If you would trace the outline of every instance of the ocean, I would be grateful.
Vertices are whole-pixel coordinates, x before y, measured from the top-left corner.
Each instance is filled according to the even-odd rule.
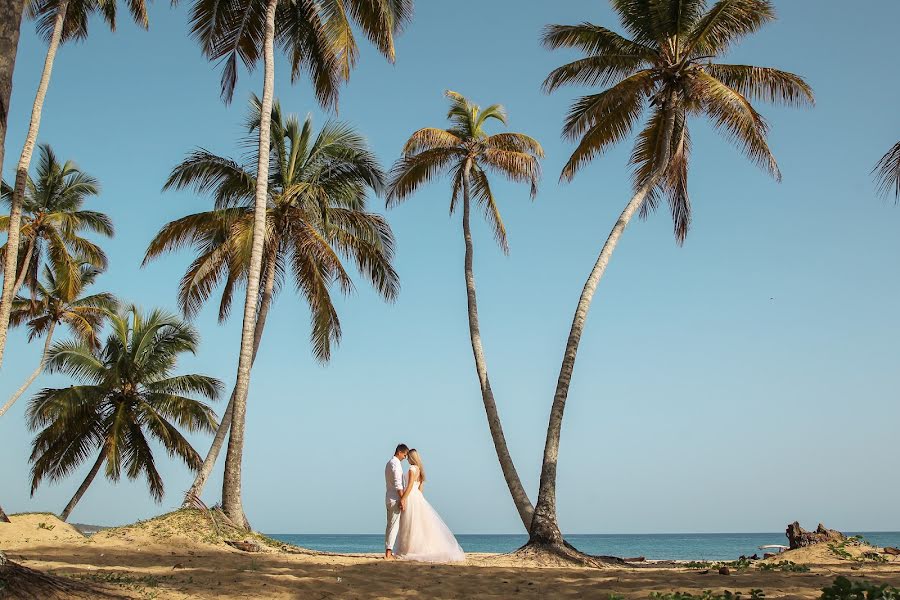
[[[648,559],[698,560],[732,560],[744,555],[763,554],[758,548],[763,545],[778,544],[786,545],[787,541],[783,532],[773,533],[654,534],[572,534],[565,538],[576,547],[589,554],[628,557],[643,556]],[[266,534],[278,540],[310,549],[340,553],[383,553],[383,534]],[[462,534],[456,536],[465,552],[505,553],[513,551],[525,543],[527,536],[512,534],[500,535],[478,534]],[[874,545],[900,547],[900,532],[857,532]],[[849,531],[847,535],[858,535]]]

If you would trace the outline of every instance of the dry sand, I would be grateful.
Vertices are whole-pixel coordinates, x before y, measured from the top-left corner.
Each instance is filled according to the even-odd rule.
[[[384,561],[372,555],[335,555],[299,550],[254,535],[246,538],[261,546],[262,552],[246,553],[223,544],[221,540],[236,533],[200,511],[179,511],[145,523],[103,531],[88,539],[51,515],[13,515],[13,524],[0,524],[0,547],[11,559],[27,567],[95,585],[93,594],[58,596],[70,598],[96,597],[101,591],[127,598],[218,599],[246,598],[373,599],[479,598],[508,599],[596,598],[606,600],[611,592],[630,598],[647,598],[650,592],[721,590],[748,592],[754,588],[764,590],[767,598],[819,598],[820,590],[839,575],[900,586],[900,561],[893,557],[888,563],[860,562],[841,558],[823,546],[788,552],[766,562],[787,560],[811,566],[810,573],[763,571],[757,565],[720,576],[715,568],[693,569],[660,565],[595,569],[549,567],[527,564],[509,555],[470,555],[467,565],[434,565]],[[859,557],[867,548],[848,546],[848,551]]]

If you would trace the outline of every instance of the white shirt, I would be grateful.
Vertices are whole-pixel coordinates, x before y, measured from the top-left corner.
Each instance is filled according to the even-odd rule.
[[[401,461],[394,455],[386,465],[385,470],[386,492],[386,501],[399,501],[403,490],[402,475],[402,468]]]

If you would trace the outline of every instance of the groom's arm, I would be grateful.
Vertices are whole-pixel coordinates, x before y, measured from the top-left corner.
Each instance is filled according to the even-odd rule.
[[[402,480],[402,469],[397,463],[392,463],[392,468],[394,484],[395,489],[400,497],[401,499],[401,506],[404,490]]]

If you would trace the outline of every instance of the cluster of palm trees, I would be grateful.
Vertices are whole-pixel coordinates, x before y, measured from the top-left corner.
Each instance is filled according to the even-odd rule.
[[[188,320],[220,289],[219,318],[228,318],[236,289],[245,289],[239,362],[232,394],[219,423],[204,401],[217,398],[222,384],[202,375],[174,375],[178,353],[197,351],[197,334],[183,319],[162,312],[123,308],[110,294],[81,294],[107,264],[102,251],[79,233],[113,234],[106,216],[80,209],[85,198],[97,193],[97,183],[70,163],[60,165],[48,146],[41,146],[37,180],[27,177],[56,49],[62,42],[87,36],[87,17],[96,10],[115,27],[115,1],[49,0],[29,3],[28,12],[48,41],[48,52],[14,186],[3,187],[11,212],[0,225],[8,231],[0,312],[0,361],[8,325],[27,324],[30,338],[47,337],[39,367],[1,411],[2,415],[44,369],[70,374],[80,385],[39,391],[28,408],[29,426],[38,430],[32,455],[33,490],[43,479],[58,480],[94,455],[94,467],[63,514],[65,518],[105,463],[107,477],[118,480],[123,466],[131,479],[143,473],[156,499],[164,490],[144,436],[154,436],[198,474],[185,502],[198,498],[227,438],[221,509],[233,523],[249,527],[241,497],[241,469],[250,374],[273,301],[288,279],[310,308],[312,346],[317,360],[327,361],[342,332],[330,291],[353,289],[348,263],[389,302],[399,293],[399,281],[392,266],[394,238],[386,219],[366,209],[368,195],[384,195],[388,208],[407,200],[426,183],[446,176],[450,182],[450,212],[461,209],[469,332],[478,381],[489,427],[504,478],[529,539],[528,549],[589,562],[563,540],[556,517],[556,473],[563,416],[580,342],[593,297],[621,235],[635,215],[647,216],[665,201],[671,214],[676,242],[683,243],[691,224],[688,178],[691,143],[688,117],[704,117],[752,161],[778,180],[781,174],[767,142],[768,125],[752,103],[764,101],[800,107],[814,105],[813,92],[800,76],[771,68],[717,62],[733,45],[775,19],[771,0],[611,0],[626,35],[592,23],[547,26],[542,37],[547,49],[576,49],[582,56],[550,72],[543,84],[549,94],[568,84],[599,88],[571,103],[562,134],[576,145],[559,178],[567,182],[595,158],[638,131],[631,157],[634,191],[601,248],[577,302],[551,406],[537,497],[529,498],[507,447],[491,384],[479,325],[470,221],[472,204],[479,206],[503,252],[508,251],[506,230],[490,183],[492,174],[529,185],[532,198],[537,194],[543,148],[526,134],[489,130],[508,121],[502,105],[481,107],[456,92],[447,92],[449,128],[421,128],[410,136],[390,173],[385,173],[359,133],[349,125],[331,121],[320,128],[283,113],[274,93],[275,44],[289,57],[293,78],[306,74],[322,107],[333,108],[359,57],[353,30],[361,30],[388,60],[394,61],[394,39],[411,19],[413,0],[238,0],[226,3],[196,0],[190,9],[191,29],[205,57],[222,65],[221,96],[226,103],[234,97],[240,60],[249,70],[263,60],[263,90],[251,102],[244,140],[256,149],[246,163],[196,149],[172,170],[164,189],[190,189],[212,201],[210,210],[176,219],[162,228],[149,244],[144,262],[188,246],[196,255],[178,286],[178,305]],[[877,164],[879,190],[900,196],[900,144]],[[216,432],[204,461],[182,437],[176,426]],[[140,0],[128,3],[133,19],[147,27],[146,5]],[[15,48],[16,28],[0,30],[0,52]],[[66,324],[73,340],[50,345],[56,324]],[[4,139],[9,81],[0,81]],[[102,345],[97,332],[105,322],[112,331]],[[0,80],[12,68],[0,59]]]

